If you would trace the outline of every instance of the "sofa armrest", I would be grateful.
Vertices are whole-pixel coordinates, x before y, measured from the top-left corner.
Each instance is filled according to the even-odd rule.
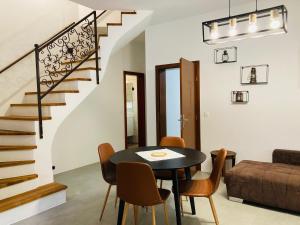
[[[300,151],[291,150],[275,149],[273,152],[273,163],[282,163],[287,164],[296,165],[300,166]]]

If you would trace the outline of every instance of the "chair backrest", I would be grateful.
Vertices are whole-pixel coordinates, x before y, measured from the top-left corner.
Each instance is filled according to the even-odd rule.
[[[149,165],[144,163],[130,162],[122,162],[117,165],[117,194],[119,198],[130,204],[141,206],[152,206],[163,202],[159,193],[154,175],[152,169]]]
[[[103,177],[105,181],[109,183],[108,174],[114,172],[115,172],[116,169],[114,164],[113,164],[108,160],[116,153],[110,143],[103,143],[98,146],[98,152],[101,166],[102,172]]]
[[[209,179],[210,179],[213,187],[213,193],[217,190],[219,185],[222,172],[222,171],[225,161],[227,154],[227,150],[223,149],[222,149],[220,150],[219,150],[218,154],[214,163],[212,172]]]
[[[184,139],[179,137],[175,137],[167,136],[168,137],[164,137],[161,139],[160,146],[167,147],[173,147],[184,148],[186,147]]]

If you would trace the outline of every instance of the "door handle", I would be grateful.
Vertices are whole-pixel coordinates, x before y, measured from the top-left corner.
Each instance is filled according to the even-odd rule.
[[[187,117],[186,119],[183,113],[180,117],[181,118],[177,120],[180,121],[181,125],[182,130],[184,127],[185,122],[189,122],[188,121]]]

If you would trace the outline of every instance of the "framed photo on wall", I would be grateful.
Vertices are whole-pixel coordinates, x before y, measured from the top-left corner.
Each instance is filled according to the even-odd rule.
[[[269,78],[269,65],[267,64],[262,64],[260,65],[254,65],[246,66],[242,66],[240,72],[241,80],[241,84],[244,85],[251,85],[268,84]]]

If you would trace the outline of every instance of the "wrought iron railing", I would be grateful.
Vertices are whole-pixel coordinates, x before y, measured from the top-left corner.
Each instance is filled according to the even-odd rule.
[[[99,84],[98,40],[97,33],[97,16],[95,11],[92,12],[49,41],[41,45],[35,45],[36,69],[37,96],[40,138],[43,138],[43,123],[42,100],[48,94],[69,76],[93,55],[95,55],[96,75],[97,84]]]

